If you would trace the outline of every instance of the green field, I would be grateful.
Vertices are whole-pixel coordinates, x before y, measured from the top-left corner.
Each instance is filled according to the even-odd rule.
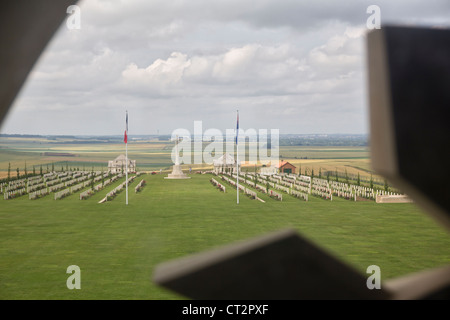
[[[261,194],[264,203],[241,196],[240,204],[236,205],[236,192],[230,188],[223,194],[209,183],[210,175],[193,174],[189,180],[165,180],[163,175],[142,175],[130,185],[129,206],[125,206],[125,192],[120,193],[113,201],[101,204],[97,203],[110,190],[124,180],[118,181],[86,200],[80,201],[77,193],[60,200],[53,200],[52,195],[36,200],[29,200],[27,195],[11,200],[0,200],[0,299],[176,299],[183,298],[153,284],[151,280],[154,268],[159,263],[286,228],[294,228],[320,246],[365,274],[366,267],[374,264],[380,266],[382,280],[429,268],[445,265],[450,262],[450,239],[447,232],[413,204],[377,204],[371,201],[354,202],[336,198],[333,202],[311,197],[308,203],[286,195],[281,203]],[[68,290],[66,268],[71,265],[78,265],[81,270],[81,290]],[[142,177],[148,181],[142,192],[135,194],[134,187]]]

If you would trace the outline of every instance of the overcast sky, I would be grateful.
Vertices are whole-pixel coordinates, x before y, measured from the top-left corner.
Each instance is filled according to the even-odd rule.
[[[179,127],[193,132],[194,121],[203,121],[203,129],[216,128],[223,131],[236,126],[236,109],[240,111],[240,128],[245,129],[280,129],[280,133],[368,133],[365,52],[366,23],[371,14],[366,12],[369,5],[379,5],[382,23],[450,27],[450,2],[446,0],[347,1],[319,0],[176,0],[86,0],[79,3],[81,11],[80,30],[70,30],[64,22],[38,62],[0,129],[2,133],[82,135],[122,135],[125,127],[125,110],[129,111],[129,134],[169,134]]]

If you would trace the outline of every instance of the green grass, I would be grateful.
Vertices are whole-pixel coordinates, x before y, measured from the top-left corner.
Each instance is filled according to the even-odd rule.
[[[209,183],[210,175],[194,175],[188,180],[165,180],[162,175],[145,175],[135,179],[129,190],[129,205],[125,206],[125,192],[120,193],[114,200],[103,204],[96,203],[123,180],[108,186],[87,200],[78,200],[79,192],[56,202],[51,195],[38,200],[28,200],[27,196],[7,201],[0,199],[0,299],[175,299],[184,298],[153,284],[151,279],[154,268],[159,263],[285,228],[294,228],[320,246],[364,273],[368,265],[380,265],[382,280],[449,263],[450,241],[447,233],[413,204],[377,204],[373,202],[354,202],[338,199],[332,202],[312,197],[308,203],[284,194],[282,203],[261,195],[266,204],[242,195],[237,206],[235,190],[227,187],[227,193],[220,192]],[[81,270],[81,290],[68,290],[66,268],[71,265],[78,265]],[[134,188],[143,177],[148,183],[140,193],[134,194]]]

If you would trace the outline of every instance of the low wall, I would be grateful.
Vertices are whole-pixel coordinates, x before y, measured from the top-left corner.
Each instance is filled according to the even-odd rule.
[[[409,203],[413,202],[412,199],[405,195],[377,195],[376,198],[376,203]]]

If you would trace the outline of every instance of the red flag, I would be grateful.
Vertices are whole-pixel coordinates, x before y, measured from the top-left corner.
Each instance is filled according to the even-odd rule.
[[[126,111],[126,127],[124,137],[124,143],[127,143],[127,139],[128,123],[128,114]]]

